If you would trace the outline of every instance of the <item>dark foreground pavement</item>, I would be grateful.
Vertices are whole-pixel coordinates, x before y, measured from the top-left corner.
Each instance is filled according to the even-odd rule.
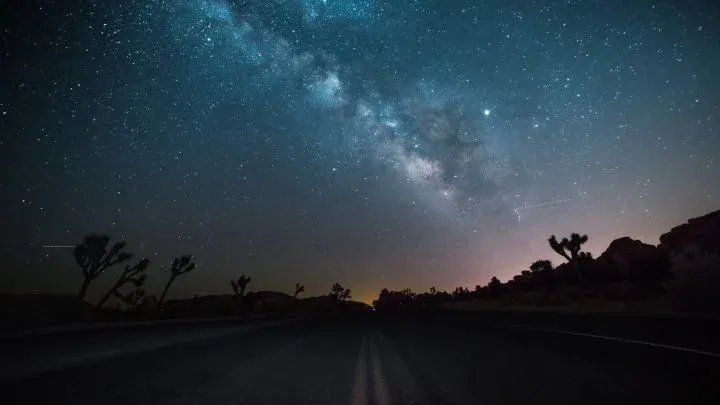
[[[387,319],[364,318],[349,320],[303,321],[250,330],[103,359],[34,376],[0,383],[0,403],[5,404],[296,404],[390,405],[401,404],[700,404],[720,403],[720,357],[663,347],[534,329],[518,328],[483,322],[468,323],[466,319],[403,318]]]

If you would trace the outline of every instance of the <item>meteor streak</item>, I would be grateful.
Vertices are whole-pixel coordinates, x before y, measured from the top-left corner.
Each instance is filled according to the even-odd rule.
[[[517,213],[524,210],[531,208],[541,207],[546,206],[558,204],[571,201],[571,199],[560,199],[562,200],[557,200],[541,203],[529,205],[525,205],[521,207],[515,208],[512,209]]]

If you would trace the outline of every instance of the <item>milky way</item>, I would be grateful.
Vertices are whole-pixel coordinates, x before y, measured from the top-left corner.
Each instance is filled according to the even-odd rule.
[[[149,256],[158,269],[175,255],[193,252],[204,271],[177,289],[179,294],[221,292],[235,274],[250,273],[258,288],[286,289],[303,280],[313,294],[340,280],[367,298],[380,288],[475,285],[495,274],[505,278],[537,258],[554,258],[544,242],[549,233],[588,232],[590,250],[600,251],[614,238],[625,234],[656,244],[659,233],[678,222],[718,207],[720,132],[717,64],[720,60],[717,7],[681,6],[657,3],[549,1],[514,7],[503,2],[442,1],[302,0],[245,1],[211,0],[115,2],[56,1],[34,8],[18,0],[3,3],[3,72],[1,82],[0,190],[5,208],[3,228],[17,230],[2,251],[23,274],[8,271],[3,284],[14,290],[71,288],[77,277],[66,252],[42,250],[42,245],[75,243],[91,230],[127,240],[134,253]]]
[[[488,221],[500,219],[497,214],[510,206],[512,199],[522,191],[527,174],[519,165],[510,163],[510,156],[493,151],[488,145],[490,138],[490,109],[482,109],[482,101],[468,99],[456,89],[448,89],[422,79],[415,83],[392,90],[401,97],[392,97],[384,92],[372,80],[363,80],[332,53],[306,50],[266,27],[254,9],[235,10],[226,1],[194,1],[178,11],[177,6],[160,8],[167,14],[164,20],[178,46],[187,46],[188,42],[199,41],[194,46],[207,51],[209,80],[225,77],[235,77],[249,70],[261,89],[280,86],[292,103],[305,99],[311,106],[320,111],[345,144],[347,153],[367,156],[391,167],[407,182],[418,187],[418,194],[430,199],[441,208],[456,207],[456,220],[475,221],[478,216]],[[308,1],[299,3],[309,24],[319,19],[348,20],[382,18],[374,15],[371,2]],[[228,85],[235,98],[247,95],[242,82]],[[285,6],[294,2],[278,2]]]

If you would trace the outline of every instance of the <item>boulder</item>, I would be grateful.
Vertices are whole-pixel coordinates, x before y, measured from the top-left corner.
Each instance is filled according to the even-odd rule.
[[[620,272],[626,278],[630,281],[657,281],[662,280],[668,277],[671,263],[669,258],[668,251],[664,248],[655,246],[627,237],[622,237],[611,242],[607,249],[598,257],[597,261],[602,264],[610,266]]]
[[[623,267],[627,267],[631,261],[642,261],[651,260],[658,257],[660,251],[657,247],[629,237],[622,237],[612,241],[608,247],[597,259]]]
[[[696,218],[690,219],[687,223],[674,227],[670,232],[663,234],[660,238],[660,246],[674,252],[693,253],[709,252],[714,253],[720,253],[720,210]]]

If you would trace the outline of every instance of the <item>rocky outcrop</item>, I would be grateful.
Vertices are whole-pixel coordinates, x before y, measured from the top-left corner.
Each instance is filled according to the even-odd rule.
[[[684,252],[688,253],[697,252],[709,252],[720,253],[720,210],[696,218],[690,219],[687,223],[674,227],[670,232],[663,234],[660,238],[660,246],[674,252]]]
[[[605,251],[598,258],[598,260],[617,265],[621,267],[627,267],[631,261],[646,261],[655,259],[660,253],[657,247],[629,237],[624,237],[613,240]]]
[[[625,237],[613,240],[604,253],[598,257],[598,263],[608,265],[619,271],[627,279],[631,281],[655,281],[664,279],[669,275],[670,261],[667,249],[663,247],[657,247],[628,237]]]

